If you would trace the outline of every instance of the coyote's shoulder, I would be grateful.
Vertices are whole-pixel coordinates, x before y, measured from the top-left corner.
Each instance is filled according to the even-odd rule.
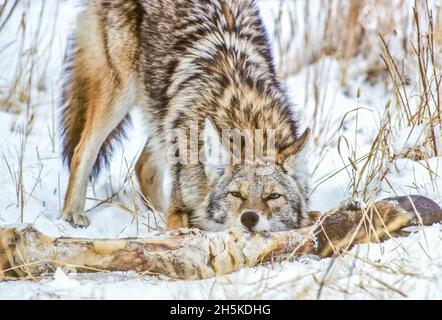
[[[70,165],[71,175],[63,213],[73,224],[85,225],[88,221],[83,214],[87,180],[91,172],[98,172],[99,165],[111,149],[112,139],[120,135],[134,105],[140,105],[149,133],[145,148],[135,166],[142,191],[158,209],[167,210],[170,228],[187,225],[216,230],[240,222],[250,228],[266,229],[302,226],[307,195],[307,184],[305,169],[296,157],[308,137],[308,132],[300,138],[292,108],[282,85],[276,77],[268,38],[255,1],[251,0],[89,0],[79,19],[68,58],[67,78],[64,89],[63,129],[64,135],[64,154]],[[259,159],[253,163],[225,164],[215,167],[202,163],[170,163],[167,152],[177,137],[177,130],[189,141],[192,122],[206,136],[217,138],[223,129],[248,130],[274,130],[275,160]],[[163,195],[161,185],[167,170],[172,174],[172,195],[169,199]],[[197,147],[210,153],[205,139],[198,140]],[[273,172],[266,175],[261,172]]]

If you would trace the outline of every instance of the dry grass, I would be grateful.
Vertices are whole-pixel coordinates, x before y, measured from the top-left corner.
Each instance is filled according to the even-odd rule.
[[[0,80],[0,109],[15,113],[27,112],[26,134],[31,131],[37,102],[38,93],[47,90],[47,67],[51,57],[51,49],[55,33],[55,18],[58,13],[59,1],[50,5],[44,1],[40,2],[38,9],[34,6],[31,13],[31,0],[5,0],[0,6],[0,34],[9,41],[2,41],[2,47],[0,47],[0,54],[8,55],[8,62],[9,66],[6,71],[2,69],[2,76]],[[52,16],[51,21],[44,20]],[[41,41],[49,38],[49,42]]]
[[[314,189],[343,170],[347,171],[350,179],[349,190],[352,196],[368,201],[376,197],[385,178],[397,159],[406,157],[415,160],[425,160],[442,154],[441,112],[442,44],[442,7],[433,1],[421,0],[411,4],[407,1],[361,0],[349,1],[279,1],[280,7],[275,19],[275,30],[273,37],[277,43],[280,75],[285,78],[295,75],[307,65],[312,64],[311,71],[307,74],[305,86],[306,98],[304,104],[314,108],[307,118],[301,106],[300,114],[313,129],[315,149],[318,166],[331,144],[335,145],[344,163],[343,167],[318,180]],[[359,99],[362,88],[351,86],[356,78],[362,78],[364,86],[380,86],[393,97],[387,101],[377,101],[376,115],[372,120],[378,129],[368,152],[362,153],[358,151],[358,131],[362,108],[356,104],[353,110],[345,113],[337,127],[332,113],[339,112],[339,104],[334,108],[325,108],[325,100],[330,98],[329,78],[333,77],[332,68],[327,57],[331,57],[339,62],[338,81],[348,95]],[[401,150],[397,150],[396,141],[405,129],[409,137]],[[284,14],[289,16],[289,31],[282,32],[287,23],[287,18],[283,18]],[[345,127],[351,121],[354,131],[351,135]],[[410,141],[417,135],[421,138]]]

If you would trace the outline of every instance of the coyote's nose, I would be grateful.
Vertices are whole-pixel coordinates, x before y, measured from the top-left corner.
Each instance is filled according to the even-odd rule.
[[[252,227],[256,226],[259,220],[259,215],[255,212],[251,211],[247,211],[242,214],[241,219],[242,224],[248,228],[249,229],[254,228]]]

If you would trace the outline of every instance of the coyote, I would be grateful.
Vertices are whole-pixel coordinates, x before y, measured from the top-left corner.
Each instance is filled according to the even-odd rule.
[[[302,227],[310,223],[306,210],[308,194],[308,176],[303,151],[309,137],[309,128],[300,136],[292,106],[281,82],[277,79],[268,38],[255,0],[88,0],[78,19],[76,31],[70,42],[66,59],[66,79],[64,85],[62,110],[63,156],[70,168],[70,175],[62,216],[74,226],[87,227],[88,220],[84,213],[85,199],[89,177],[98,174],[101,166],[107,163],[112,150],[112,141],[124,135],[124,127],[130,122],[130,111],[136,106],[140,108],[148,134],[144,148],[136,164],[135,168],[141,191],[155,209],[166,213],[168,229],[192,227],[215,231],[233,227],[251,231],[282,230]],[[189,155],[181,149],[171,152],[171,147],[179,138],[190,139],[191,123],[202,133],[196,145],[202,156],[197,162],[171,161],[170,154],[187,159]],[[262,139],[234,139],[221,137],[223,129],[263,131]],[[240,149],[248,140],[256,150],[260,146],[267,151],[248,161],[246,152]],[[167,173],[172,179],[170,197],[164,192],[163,180]],[[236,161],[219,162],[206,160],[226,154]],[[273,152],[269,151],[269,145],[274,145]]]

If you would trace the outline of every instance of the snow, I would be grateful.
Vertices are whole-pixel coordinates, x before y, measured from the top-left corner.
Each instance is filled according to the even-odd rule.
[[[37,44],[39,60],[34,70],[31,111],[35,111],[35,118],[30,122],[27,112],[17,114],[0,110],[0,225],[31,223],[39,230],[51,236],[65,236],[103,238],[138,236],[146,237],[151,232],[164,224],[160,216],[148,212],[131,186],[136,180],[131,169],[144,141],[143,128],[135,113],[134,128],[129,131],[129,142],[117,151],[111,165],[89,189],[87,208],[93,207],[100,201],[114,195],[111,203],[103,204],[89,212],[90,226],[84,229],[74,229],[59,217],[69,174],[61,162],[59,145],[56,108],[60,85],[61,63],[68,34],[73,25],[79,6],[75,1],[57,1],[58,5],[42,7],[43,0],[21,1],[22,9],[29,13],[26,42],[23,48],[15,41],[21,14],[14,15],[0,39],[0,101],[17,72],[17,62],[27,48]],[[389,240],[381,244],[365,244],[356,246],[345,256],[335,259],[318,259],[312,255],[290,261],[241,270],[233,274],[200,281],[178,281],[162,277],[119,272],[82,274],[68,273],[59,268],[53,275],[37,281],[0,281],[0,299],[273,299],[442,299],[442,224],[432,226],[413,228],[409,236]],[[298,72],[286,81],[303,129],[310,125],[317,140],[312,147],[309,164],[313,175],[314,192],[311,198],[311,209],[324,211],[351,197],[354,189],[351,184],[353,172],[347,157],[357,158],[369,152],[392,93],[382,85],[369,85],[359,78],[344,89],[339,78],[340,63],[336,58],[327,57],[310,64],[301,64]],[[386,178],[379,182],[375,181],[369,186],[382,191],[376,194],[377,199],[394,195],[417,194],[428,196],[442,205],[442,156],[438,154],[431,158],[416,161],[399,157],[386,169]],[[422,145],[424,140],[418,128],[398,127],[391,144],[395,154],[400,155],[402,150]],[[262,0],[260,4],[265,22],[272,36],[275,29],[272,21],[279,11],[274,1]],[[49,18],[37,40],[32,40],[37,28],[41,10],[45,17],[58,17],[54,26]],[[365,67],[364,57],[358,57],[353,61],[351,74],[356,74]],[[318,102],[314,96],[314,82],[322,89]],[[275,54],[281,70],[289,62]],[[440,130],[435,134],[441,151],[442,134]],[[302,1],[298,1],[297,13],[302,13]],[[17,98],[17,107],[23,107],[23,103]],[[26,129],[32,129],[31,134],[25,135]],[[44,88],[36,89],[43,82]],[[301,17],[299,26],[304,27]]]

